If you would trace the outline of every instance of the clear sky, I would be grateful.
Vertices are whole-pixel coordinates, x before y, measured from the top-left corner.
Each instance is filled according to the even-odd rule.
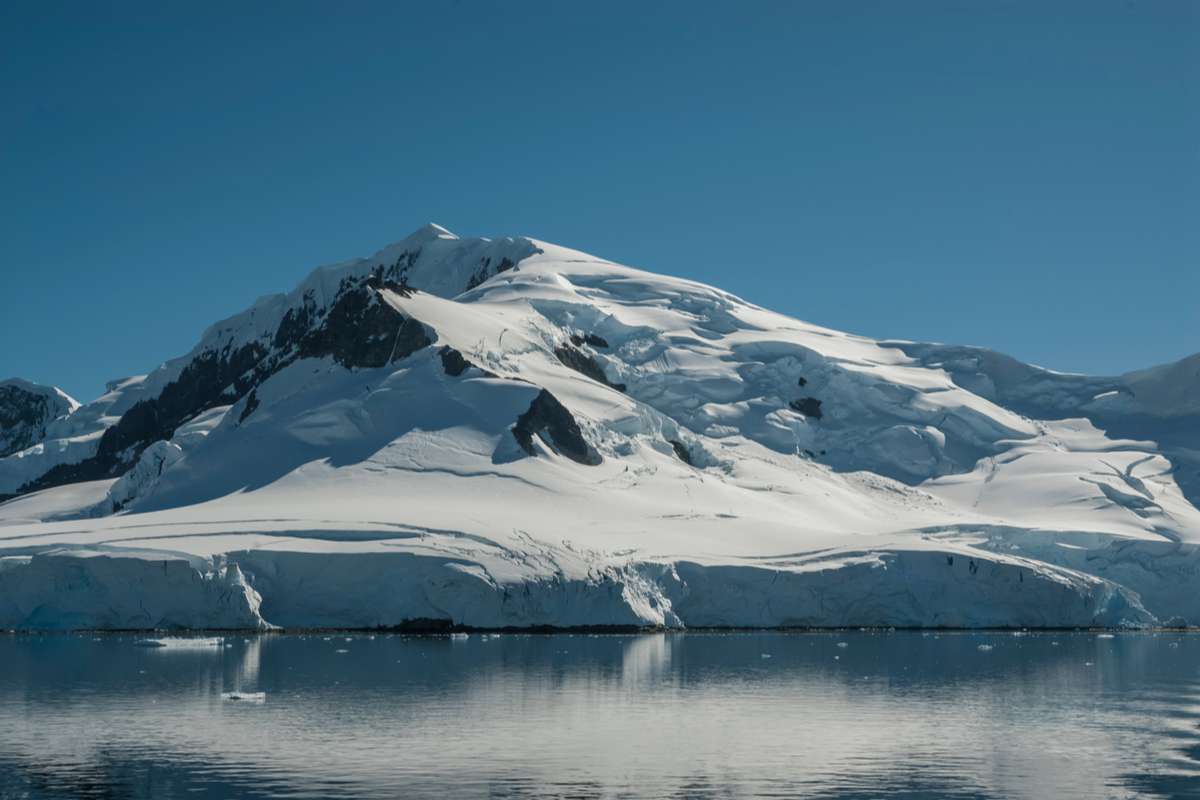
[[[598,2],[106,3],[9,0],[0,9],[0,373],[59,384],[83,401],[98,395],[105,379],[142,372],[191,348],[204,327],[265,294],[289,289],[314,265],[368,254],[431,220],[464,235],[527,234],[656,271],[696,278],[802,319],[866,335],[985,345],[1055,369],[1112,374],[1200,351],[1200,4],[1192,0],[1049,2]]]

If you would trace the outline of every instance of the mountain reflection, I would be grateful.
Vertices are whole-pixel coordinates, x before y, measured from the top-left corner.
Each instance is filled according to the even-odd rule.
[[[426,637],[343,635],[232,636],[215,647],[144,648],[129,636],[8,636],[0,643],[0,798],[316,797],[878,797],[1180,797],[1200,778],[1200,636],[1126,633],[1106,640],[1084,632],[1028,635],[834,632],[805,634],[776,633]],[[262,704],[222,699],[222,692],[266,692]]]

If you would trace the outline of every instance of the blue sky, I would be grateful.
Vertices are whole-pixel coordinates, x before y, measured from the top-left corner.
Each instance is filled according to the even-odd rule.
[[[801,319],[868,335],[979,344],[1057,369],[1107,374],[1175,359],[1200,347],[1200,3],[1167,0],[1110,2],[580,3],[18,3],[0,5],[0,373],[59,384],[84,401],[97,395],[106,379],[146,371],[191,347],[205,326],[270,292],[288,290],[314,265],[366,254],[432,220],[464,235],[528,234],[644,268],[703,280]]]

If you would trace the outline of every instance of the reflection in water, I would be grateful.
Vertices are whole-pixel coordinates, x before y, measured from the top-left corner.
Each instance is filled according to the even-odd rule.
[[[362,635],[230,637],[221,648],[145,649],[126,636],[0,636],[0,798],[132,797],[758,797],[1200,797],[1200,636],[1131,633],[1104,640],[1090,634],[740,633],[625,636],[472,635],[469,639]],[[222,700],[231,691],[268,693],[264,705]]]

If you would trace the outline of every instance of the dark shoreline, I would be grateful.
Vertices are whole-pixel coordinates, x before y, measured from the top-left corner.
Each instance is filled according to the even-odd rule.
[[[996,627],[980,628],[958,627],[854,627],[842,626],[820,627],[706,627],[672,628],[633,626],[545,626],[486,628],[464,626],[424,627],[393,626],[368,628],[322,627],[304,627],[267,629],[227,628],[180,629],[176,628],[74,629],[0,629],[0,635],[14,636],[45,635],[154,635],[159,637],[196,638],[215,635],[300,636],[339,634],[405,636],[436,638],[458,634],[481,635],[536,635],[543,636],[766,633],[809,634],[852,633],[886,634],[893,633],[983,634],[988,633],[1019,634],[1082,633],[1156,634],[1161,633],[1200,634],[1200,627]]]

